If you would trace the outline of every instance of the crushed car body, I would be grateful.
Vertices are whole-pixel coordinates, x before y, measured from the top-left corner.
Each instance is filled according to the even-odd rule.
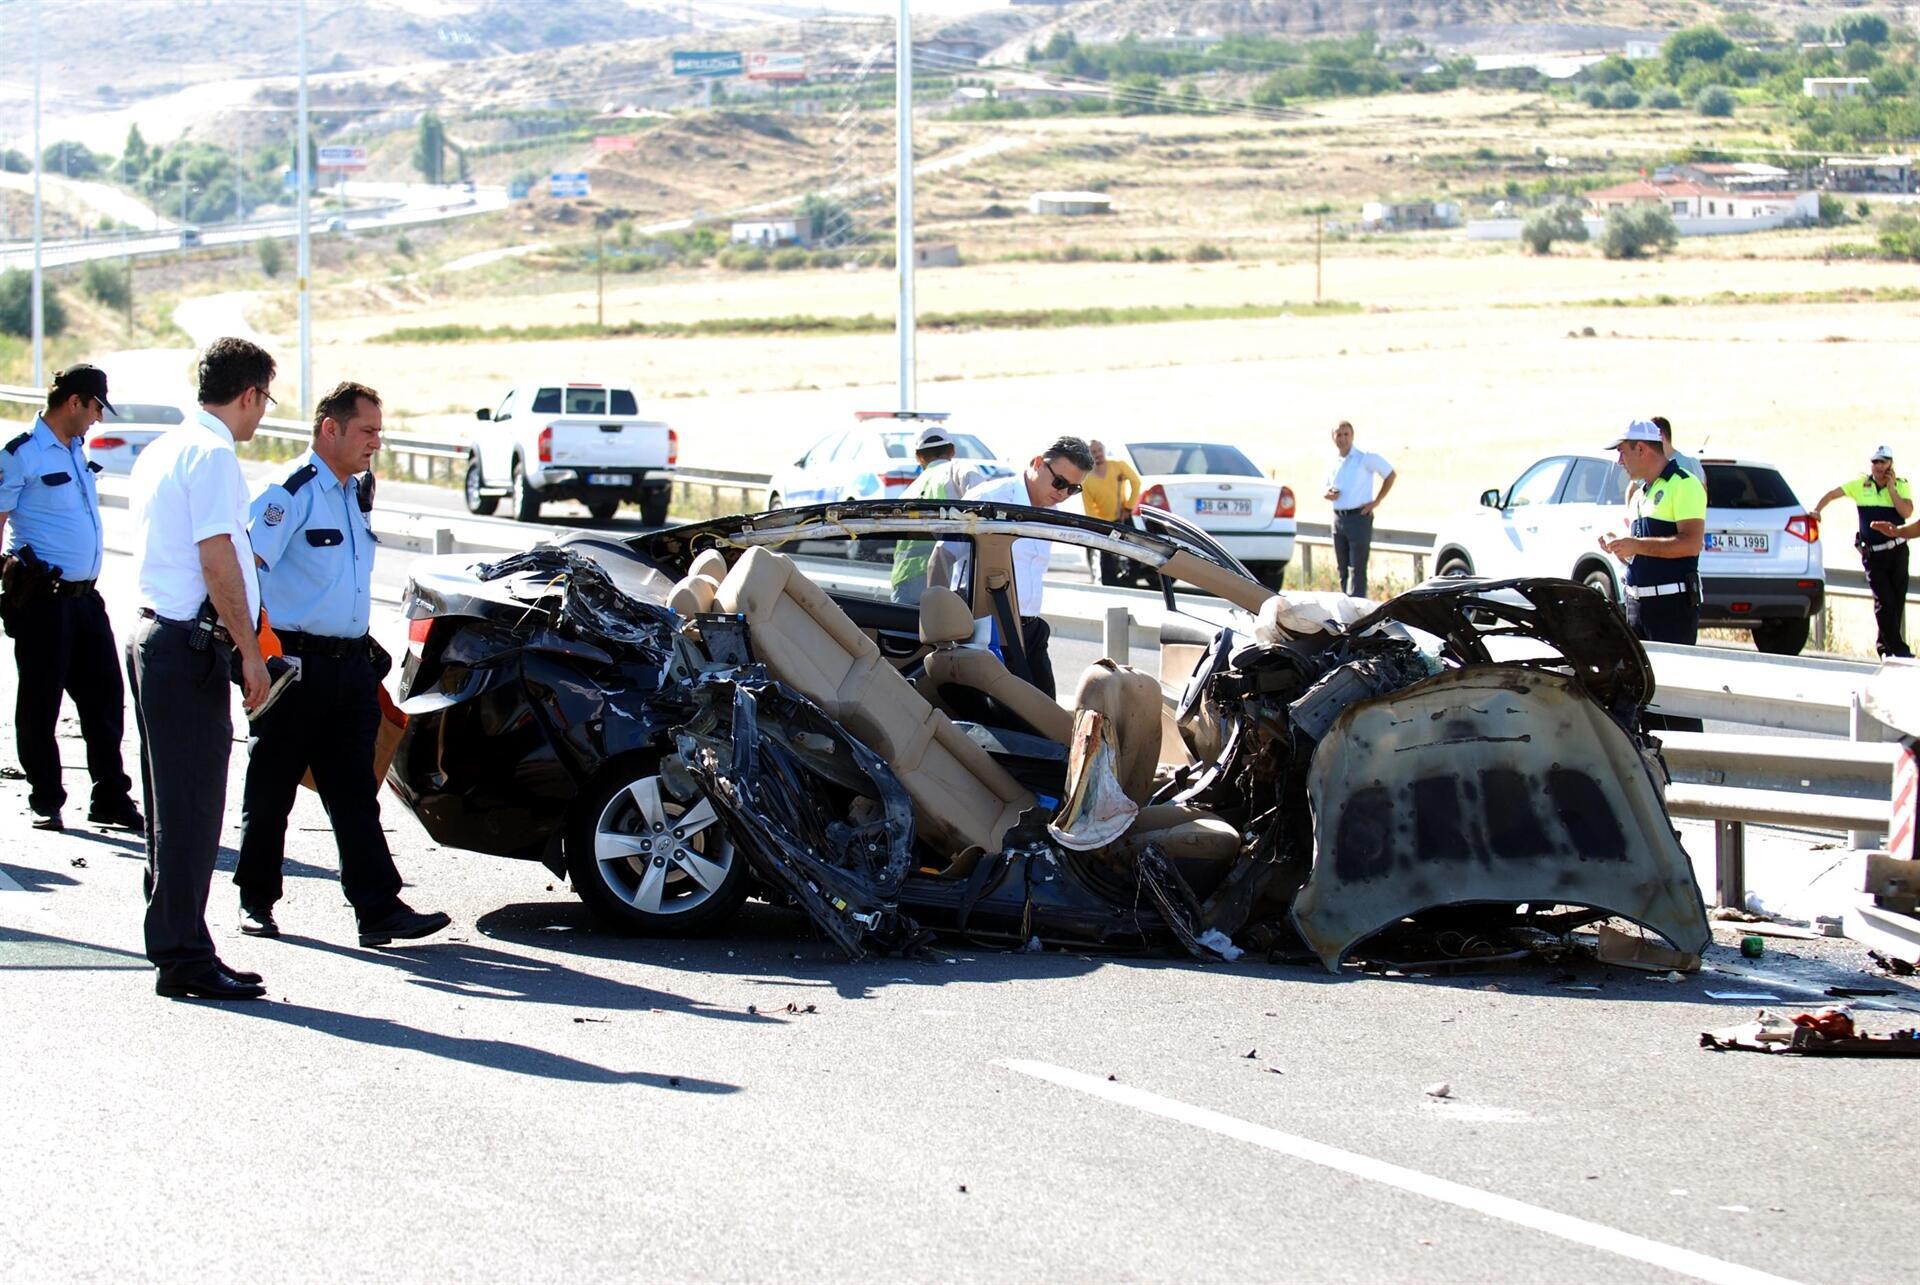
[[[751,895],[798,908],[848,954],[909,950],[935,936],[1009,947],[1181,948],[1209,960],[1251,949],[1338,965],[1375,934],[1440,914],[1535,935],[1618,915],[1696,953],[1709,938],[1700,893],[1660,801],[1665,772],[1640,720],[1653,686],[1645,655],[1612,608],[1586,587],[1559,580],[1433,582],[1380,606],[1274,596],[1201,532],[1163,514],[1138,531],[1052,511],[974,502],[871,501],[722,519],[631,538],[578,537],[481,567],[457,556],[420,560],[407,598],[411,640],[400,692],[409,720],[389,781],[440,844],[542,862],[565,875],[600,921],[625,932],[670,934],[714,929]],[[1041,538],[1126,558],[1164,587],[1159,677],[1107,660],[1088,668],[1068,710],[1031,687],[1020,650],[979,646],[982,635],[1015,636],[1010,550],[1015,538]]]

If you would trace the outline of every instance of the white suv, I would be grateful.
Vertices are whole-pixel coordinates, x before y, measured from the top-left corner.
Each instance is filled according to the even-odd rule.
[[[1703,627],[1750,628],[1760,651],[1798,655],[1808,640],[1812,617],[1823,609],[1825,584],[1818,520],[1801,504],[1777,469],[1751,460],[1702,459],[1708,498],[1706,546],[1700,561]],[[1549,456],[1526,469],[1510,487],[1483,492],[1478,510],[1442,529],[1435,538],[1435,574],[1502,578],[1531,575],[1566,576],[1585,583],[1617,602],[1626,567],[1597,547],[1598,535],[1625,530],[1627,477],[1615,461],[1602,455]]]

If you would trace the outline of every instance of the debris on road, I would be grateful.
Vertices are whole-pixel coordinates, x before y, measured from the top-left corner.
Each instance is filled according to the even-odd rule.
[[[1761,958],[1765,953],[1765,942],[1763,938],[1754,934],[1747,934],[1742,937],[1740,944],[1740,950],[1743,957],[1751,959]]]
[[[83,856],[76,856],[70,860],[70,867],[77,868],[87,868],[88,864],[87,859]]]
[[[1675,950],[1644,936],[1628,933],[1604,924],[1599,927],[1596,955],[1600,962],[1655,973],[1680,973],[1697,971],[1701,963],[1700,954]]]
[[[1439,1099],[1452,1098],[1452,1091],[1449,1082],[1441,1081],[1427,1086],[1424,1091],[1427,1096]]]
[[[1699,1046],[1716,1051],[1739,1050],[1775,1054],[1920,1058],[1920,1030],[1909,1028],[1882,1034],[1858,1032],[1850,1010],[1838,1007],[1790,1015],[1761,1009],[1754,1020],[1738,1026],[1700,1033]]]

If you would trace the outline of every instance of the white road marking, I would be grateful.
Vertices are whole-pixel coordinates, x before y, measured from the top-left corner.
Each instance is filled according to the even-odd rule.
[[[1646,1238],[1498,1194],[1474,1188],[1091,1075],[1031,1060],[1002,1059],[997,1064],[1023,1074],[1354,1176],[1396,1188],[1577,1243],[1705,1281],[1737,1285],[1792,1285],[1789,1279]]]
[[[26,892],[25,888],[6,873],[4,869],[0,869],[0,892]]]

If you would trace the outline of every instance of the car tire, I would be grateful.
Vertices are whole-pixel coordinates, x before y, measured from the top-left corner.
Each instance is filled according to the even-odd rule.
[[[527,479],[522,463],[517,457],[513,462],[511,476],[513,518],[522,522],[537,522],[540,516],[541,502],[538,492]]]
[[[689,807],[679,804],[664,788],[657,761],[636,760],[578,800],[570,818],[566,841],[567,868],[574,890],[600,924],[624,934],[652,936],[694,935],[710,931],[735,914],[749,892],[748,861],[704,796]],[[693,818],[692,833],[678,833]]]
[[[769,511],[777,510],[783,507],[783,498],[778,491],[770,491],[768,498],[766,508]]]
[[[647,493],[641,498],[640,505],[641,520],[644,525],[650,527],[664,527],[668,522],[672,493],[670,488]]]
[[[466,466],[463,488],[466,507],[470,513],[481,516],[488,516],[496,511],[500,497],[483,495],[483,476],[477,456],[470,456]]]
[[[1472,563],[1466,555],[1456,552],[1450,552],[1442,557],[1435,570],[1436,578],[1458,578],[1471,577],[1473,573]]]
[[[1598,593],[1609,602],[1617,603],[1621,597],[1611,569],[1597,564],[1588,564],[1577,573],[1582,584]]]
[[[1253,573],[1260,584],[1276,592],[1283,590],[1283,583],[1288,563],[1281,561],[1258,561],[1247,564],[1249,570]]]
[[[1753,636],[1756,649],[1764,653],[1782,655],[1799,655],[1810,639],[1811,623],[1808,618],[1764,620],[1754,627]]]
[[[619,506],[618,501],[589,501],[586,506],[591,516],[597,521],[605,522],[611,520],[615,515]]]

